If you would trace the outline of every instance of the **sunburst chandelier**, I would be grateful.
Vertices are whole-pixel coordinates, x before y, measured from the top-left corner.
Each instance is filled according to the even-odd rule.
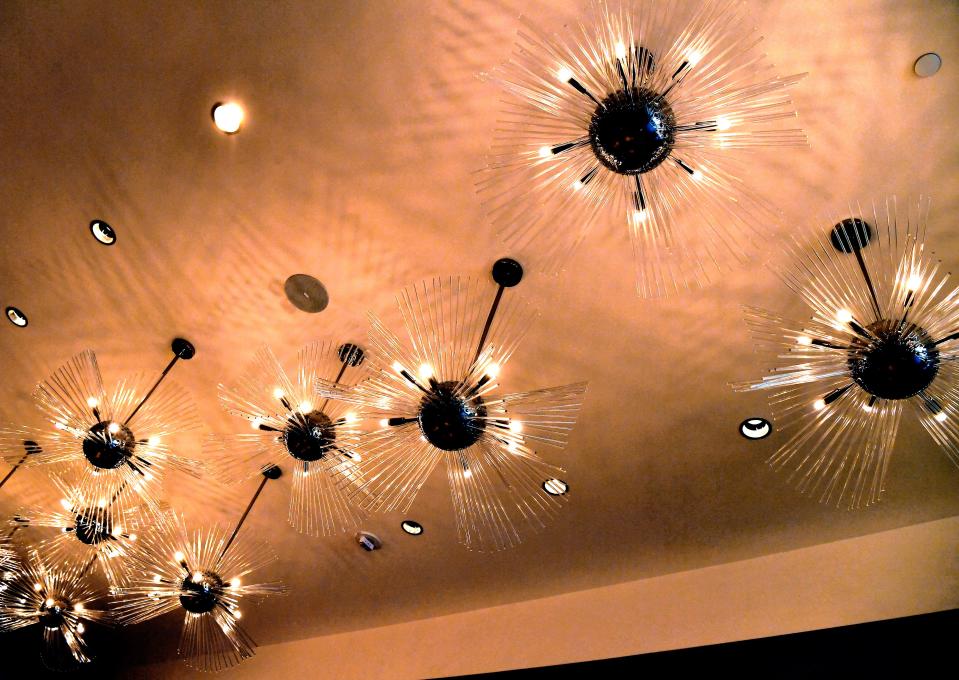
[[[779,432],[785,441],[769,462],[793,469],[792,477],[801,491],[817,495],[821,501],[857,507],[880,500],[902,412],[908,407],[946,454],[959,465],[959,431],[956,406],[959,399],[959,288],[949,288],[949,277],[924,246],[929,200],[920,200],[902,210],[892,198],[876,205],[851,208],[847,217],[831,219],[832,228],[819,226],[809,238],[795,238],[786,248],[792,264],[776,272],[814,312],[807,320],[793,320],[756,308],[747,308],[747,321],[760,346],[771,351],[773,366],[764,379],[737,385],[740,390],[769,389]]]
[[[291,380],[269,348],[260,349],[241,377],[231,386],[220,385],[220,401],[227,411],[249,421],[254,433],[211,436],[208,441],[208,459],[211,470],[227,483],[236,483],[275,466],[288,465],[292,471],[292,490],[288,518],[291,525],[299,531],[312,535],[330,535],[356,527],[364,513],[349,500],[347,487],[356,476],[356,466],[360,456],[356,451],[361,431],[358,412],[342,402],[322,397],[318,391],[320,385],[352,386],[365,372],[361,367],[365,357],[363,350],[354,344],[313,343],[299,350],[296,379]]]
[[[75,489],[55,475],[50,476],[61,497],[57,508],[36,506],[19,510],[11,522],[14,530],[29,529],[43,529],[47,535],[33,543],[49,563],[82,569],[81,574],[85,574],[93,565],[97,565],[110,585],[123,584],[127,572],[124,560],[138,537],[136,533],[144,523],[139,507],[128,507],[121,511],[116,510],[109,512],[86,499]]]
[[[10,631],[37,624],[43,627],[42,660],[47,667],[59,671],[73,670],[80,664],[92,661],[84,639],[87,624],[92,621],[105,622],[108,618],[106,612],[89,607],[96,597],[96,592],[84,577],[83,568],[79,566],[53,565],[48,558],[31,549],[28,559],[23,564],[4,572],[0,587],[0,631]]]
[[[749,21],[750,8],[735,0],[708,0],[688,8],[671,2],[595,2],[590,19],[561,35],[547,35],[525,19],[512,58],[490,75],[510,96],[501,112],[480,190],[492,221],[511,247],[535,252],[542,269],[556,270],[579,244],[603,224],[623,224],[629,229],[637,266],[637,292],[644,297],[657,297],[704,285],[714,273],[754,252],[756,243],[769,239],[773,213],[749,192],[747,181],[756,160],[745,153],[760,147],[804,146],[802,130],[782,127],[797,117],[786,89],[803,76],[778,77],[758,48],[760,41]]]
[[[5,459],[18,465],[44,466],[61,477],[74,488],[78,501],[91,510],[101,524],[114,524],[107,515],[116,511],[122,515],[139,503],[152,512],[160,512],[154,488],[169,465],[196,475],[198,464],[173,452],[168,441],[170,435],[200,426],[189,398],[178,386],[164,380],[177,361],[191,359],[196,351],[187,340],[177,339],[172,342],[173,358],[156,379],[140,376],[120,381],[109,396],[104,386],[94,353],[88,350],[77,355],[36,388],[33,398],[49,424],[41,428],[16,426],[0,429],[0,448]]]
[[[350,390],[320,388],[322,392],[362,407],[369,417],[380,419],[380,428],[363,436],[359,476],[354,493],[368,510],[406,510],[438,462],[445,460],[460,542],[475,550],[499,550],[518,544],[522,527],[537,529],[561,507],[565,492],[554,494],[544,486],[562,471],[544,462],[530,446],[538,444],[564,448],[579,410],[586,383],[497,396],[498,378],[535,314],[517,299],[503,293],[520,282],[524,270],[514,259],[500,259],[491,272],[498,287],[462,278],[438,279],[402,290],[397,299],[410,344],[404,343],[371,314],[370,357],[372,376]]]
[[[140,623],[174,611],[182,610],[185,616],[177,652],[187,665],[202,671],[220,671],[255,655],[255,642],[238,623],[243,615],[239,607],[241,599],[285,592],[285,587],[278,583],[247,583],[247,576],[276,560],[276,556],[267,545],[237,535],[268,480],[280,478],[280,468],[271,468],[264,472],[262,481],[232,533],[218,527],[189,531],[180,516],[171,513],[137,542],[136,549],[130,552],[130,575],[126,584],[112,590],[120,600],[115,612],[119,621],[128,624]]]

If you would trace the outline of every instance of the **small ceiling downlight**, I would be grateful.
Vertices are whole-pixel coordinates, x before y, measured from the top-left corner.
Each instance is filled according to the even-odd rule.
[[[17,308],[9,305],[5,310],[5,314],[10,322],[19,327],[26,327],[28,324],[28,320],[25,314]]]
[[[740,434],[747,439],[756,440],[768,437],[771,433],[773,428],[771,422],[761,417],[747,418],[740,424],[739,429]]]
[[[405,520],[400,524],[403,531],[413,536],[420,536],[424,531],[423,525],[413,520]]]
[[[211,113],[214,123],[219,130],[224,133],[230,135],[236,134],[240,131],[245,115],[243,108],[238,104],[234,102],[217,102],[212,108]]]
[[[568,492],[569,488],[568,484],[564,481],[557,478],[553,478],[543,482],[542,487],[548,494],[556,496],[564,495]]]
[[[107,246],[114,245],[117,239],[115,231],[110,224],[102,220],[97,219],[90,222],[89,227],[91,232],[96,240],[100,243]]]

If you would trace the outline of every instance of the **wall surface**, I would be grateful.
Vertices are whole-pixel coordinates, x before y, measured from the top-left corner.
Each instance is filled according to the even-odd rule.
[[[261,647],[255,657],[223,676],[231,678],[416,678],[446,676],[589,660],[747,639],[898,617],[959,607],[959,516],[847,540],[697,570],[418,621]],[[134,676],[148,678],[194,677],[182,664],[163,664],[140,669]],[[426,593],[431,597],[442,597],[442,593]]]

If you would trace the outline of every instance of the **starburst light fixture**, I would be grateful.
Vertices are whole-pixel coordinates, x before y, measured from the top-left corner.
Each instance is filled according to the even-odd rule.
[[[360,472],[354,493],[368,510],[406,511],[438,462],[445,460],[460,541],[469,548],[486,551],[508,548],[520,542],[521,528],[540,529],[567,498],[546,493],[543,482],[556,477],[560,469],[545,463],[531,447],[535,443],[562,449],[574,425],[587,384],[583,383],[497,396],[498,378],[535,315],[523,302],[504,293],[521,281],[523,270],[517,261],[504,258],[495,263],[491,274],[498,287],[462,278],[437,279],[404,290],[396,297],[409,340],[407,345],[371,313],[370,354],[373,375],[352,390],[332,390],[329,394],[360,406],[372,417],[379,419],[380,428],[362,437]]]
[[[901,415],[908,408],[952,461],[959,464],[959,371],[959,288],[949,288],[949,277],[924,245],[930,201],[921,198],[904,209],[892,198],[864,209],[851,206],[848,217],[831,219],[832,228],[819,225],[811,235],[794,239],[786,249],[792,263],[776,273],[814,311],[810,319],[794,320],[756,308],[747,308],[747,322],[761,349],[769,349],[773,363],[764,379],[735,385],[740,390],[769,390],[779,433],[785,440],[769,462],[793,469],[792,477],[801,491],[817,495],[821,501],[856,507],[880,501]]]
[[[130,552],[131,574],[126,585],[112,589],[120,601],[115,611],[119,621],[126,624],[137,624],[174,611],[184,611],[184,620],[178,650],[187,665],[202,671],[224,670],[254,655],[255,642],[238,623],[243,615],[239,607],[241,599],[285,592],[284,585],[275,582],[247,583],[251,574],[276,560],[276,556],[267,545],[237,535],[268,480],[280,478],[280,468],[271,468],[263,473],[263,479],[232,534],[219,527],[189,531],[180,517],[172,513],[138,541],[136,549]]]
[[[254,433],[211,436],[208,441],[208,459],[215,474],[228,483],[242,481],[274,466],[290,466],[293,480],[288,520],[298,531],[312,535],[328,535],[356,528],[364,513],[348,499],[348,487],[356,480],[361,416],[355,407],[319,394],[320,385],[350,387],[365,374],[363,349],[353,344],[314,343],[299,351],[297,378],[290,379],[268,347],[260,349],[243,375],[231,386],[220,385],[221,404],[229,412],[249,421]]]
[[[87,350],[77,355],[36,388],[34,398],[47,423],[44,427],[10,426],[0,429],[0,455],[9,462],[24,466],[41,466],[61,476],[91,510],[91,520],[110,525],[117,523],[107,515],[116,512],[124,516],[130,508],[140,504],[149,512],[159,513],[155,487],[168,466],[193,474],[197,473],[198,464],[174,452],[169,445],[170,436],[199,426],[189,396],[175,385],[164,380],[179,359],[191,359],[196,351],[188,341],[178,338],[172,342],[173,358],[158,377],[140,376],[120,381],[109,396],[104,387],[94,352]]]
[[[498,121],[480,190],[492,222],[510,246],[535,254],[539,268],[552,272],[564,263],[572,251],[606,224],[623,224],[629,229],[637,268],[637,292],[644,297],[660,297],[707,284],[715,274],[744,259],[775,233],[776,215],[747,188],[757,158],[747,153],[761,147],[805,146],[803,131],[787,127],[796,117],[787,89],[803,76],[778,77],[758,48],[761,40],[748,20],[751,8],[735,0],[711,0],[685,5],[647,0],[616,2],[595,2],[588,21],[559,35],[546,34],[524,18],[512,59],[489,74],[509,95]]]
[[[44,534],[36,539],[35,546],[50,564],[85,567],[97,565],[110,585],[119,585],[125,581],[126,572],[124,559],[138,537],[137,533],[144,523],[139,507],[129,507],[122,511],[106,512],[57,476],[52,474],[51,478],[61,497],[57,506],[53,508],[36,506],[19,510],[10,522],[14,530],[35,529]]]
[[[73,670],[80,664],[90,662],[91,656],[84,639],[87,624],[93,621],[108,623],[107,613],[89,606],[97,595],[85,576],[86,569],[78,564],[54,566],[36,550],[31,550],[26,562],[17,568],[3,572],[0,582],[0,631],[6,632],[37,624],[43,627],[42,660],[47,667],[59,671]]]

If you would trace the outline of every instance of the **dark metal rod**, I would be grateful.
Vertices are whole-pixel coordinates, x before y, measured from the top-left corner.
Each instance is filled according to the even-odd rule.
[[[13,527],[11,531],[8,533],[6,538],[10,538],[21,528],[21,524]]]
[[[155,383],[129,416],[125,420],[123,424],[125,427],[130,422],[140,409],[152,395],[157,388],[169,372],[179,359],[179,355],[175,354],[173,358],[162,372],[161,375]]]
[[[946,342],[953,340],[959,339],[959,332],[951,334],[940,339],[932,343],[934,346]]]
[[[598,106],[602,106],[602,103],[595,98],[585,87],[574,78],[570,78],[567,82],[576,90],[590,98]]]
[[[229,539],[220,554],[221,559],[232,544],[264,487],[270,478],[264,474],[263,478],[258,488],[252,498]]]
[[[506,286],[500,285],[499,286],[483,329],[472,363],[474,366],[481,353],[489,332],[495,315],[501,300],[505,287]]]
[[[84,577],[89,570],[97,559],[98,555],[99,554],[95,553],[91,559],[84,568],[79,574],[77,578],[79,579]]]
[[[351,357],[348,353],[346,361],[342,361],[341,367],[339,371],[337,376],[334,381],[334,384],[339,384],[340,380],[344,374],[348,364],[348,362]],[[330,398],[328,396],[324,401],[319,410],[322,414],[325,410],[325,409],[329,402]]]
[[[0,488],[2,488],[18,469],[19,467],[24,461],[29,453],[30,452],[26,452],[21,458],[13,467],[7,474],[0,483]]]
[[[869,289],[874,310],[876,314],[876,321],[882,320],[882,314],[875,289],[861,253],[861,249],[853,248],[859,266]]]

